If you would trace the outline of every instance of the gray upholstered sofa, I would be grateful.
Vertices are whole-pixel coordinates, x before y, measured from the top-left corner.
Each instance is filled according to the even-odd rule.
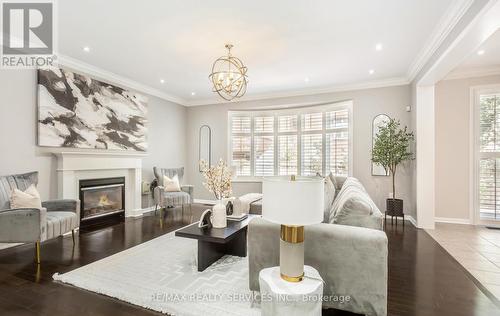
[[[350,297],[349,301],[330,299],[323,302],[323,308],[334,308],[367,315],[387,315],[387,310],[388,244],[386,235],[383,229],[383,217],[360,183],[354,177],[335,182],[340,183],[335,189],[333,201],[325,206],[325,222],[320,224],[305,227],[305,263],[317,269],[325,282],[324,289],[324,295]],[[250,290],[259,291],[259,280],[258,276],[261,269],[279,265],[279,246],[280,226],[257,217],[250,222],[248,230],[249,280]],[[325,191],[325,196],[332,194]]]
[[[36,262],[40,264],[40,242],[57,237],[72,231],[73,243],[75,242],[74,230],[79,227],[80,221],[80,202],[77,200],[55,200],[42,202],[42,209],[33,208],[13,209],[10,208],[10,194],[14,188],[24,191],[32,184],[38,185],[38,172],[29,172],[31,173],[4,176],[0,176],[0,243],[36,243]]]
[[[193,185],[184,185],[182,184],[184,172],[184,168],[162,168],[154,167],[153,169],[155,177],[158,182],[158,186],[154,190],[153,194],[156,206],[168,208],[178,206],[191,205],[193,198]],[[166,176],[170,178],[175,177],[173,176],[177,175],[181,186],[181,191],[177,192],[165,192],[163,185],[163,176]]]

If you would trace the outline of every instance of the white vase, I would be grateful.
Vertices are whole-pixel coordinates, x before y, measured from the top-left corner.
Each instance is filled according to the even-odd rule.
[[[225,228],[227,225],[226,211],[226,207],[222,202],[221,200],[218,200],[216,204],[213,206],[212,219],[211,217],[212,225],[215,228]]]

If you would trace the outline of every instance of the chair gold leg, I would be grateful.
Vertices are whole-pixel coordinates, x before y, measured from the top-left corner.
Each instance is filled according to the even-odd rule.
[[[35,281],[37,283],[39,283],[41,278],[41,271],[40,264],[37,264],[36,266]]]
[[[37,241],[35,244],[35,262],[38,264],[40,264],[40,241]]]
[[[73,245],[75,245],[75,231],[73,228],[72,233],[72,237]]]

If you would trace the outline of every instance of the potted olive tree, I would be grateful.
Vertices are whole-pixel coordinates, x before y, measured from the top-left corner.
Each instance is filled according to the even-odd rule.
[[[403,216],[403,199],[396,199],[396,188],[395,179],[398,166],[404,162],[414,159],[414,155],[409,148],[414,139],[414,133],[408,131],[406,126],[402,129],[400,122],[392,118],[387,123],[379,127],[378,133],[376,134],[372,151],[372,161],[382,166],[385,170],[387,174],[391,173],[392,179],[392,198],[387,198],[387,215],[394,216]]]

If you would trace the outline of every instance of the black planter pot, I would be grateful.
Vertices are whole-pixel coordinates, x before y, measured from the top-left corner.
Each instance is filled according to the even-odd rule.
[[[386,215],[391,216],[404,216],[403,209],[403,200],[401,199],[396,199],[388,198],[386,201],[386,211],[387,209]]]

